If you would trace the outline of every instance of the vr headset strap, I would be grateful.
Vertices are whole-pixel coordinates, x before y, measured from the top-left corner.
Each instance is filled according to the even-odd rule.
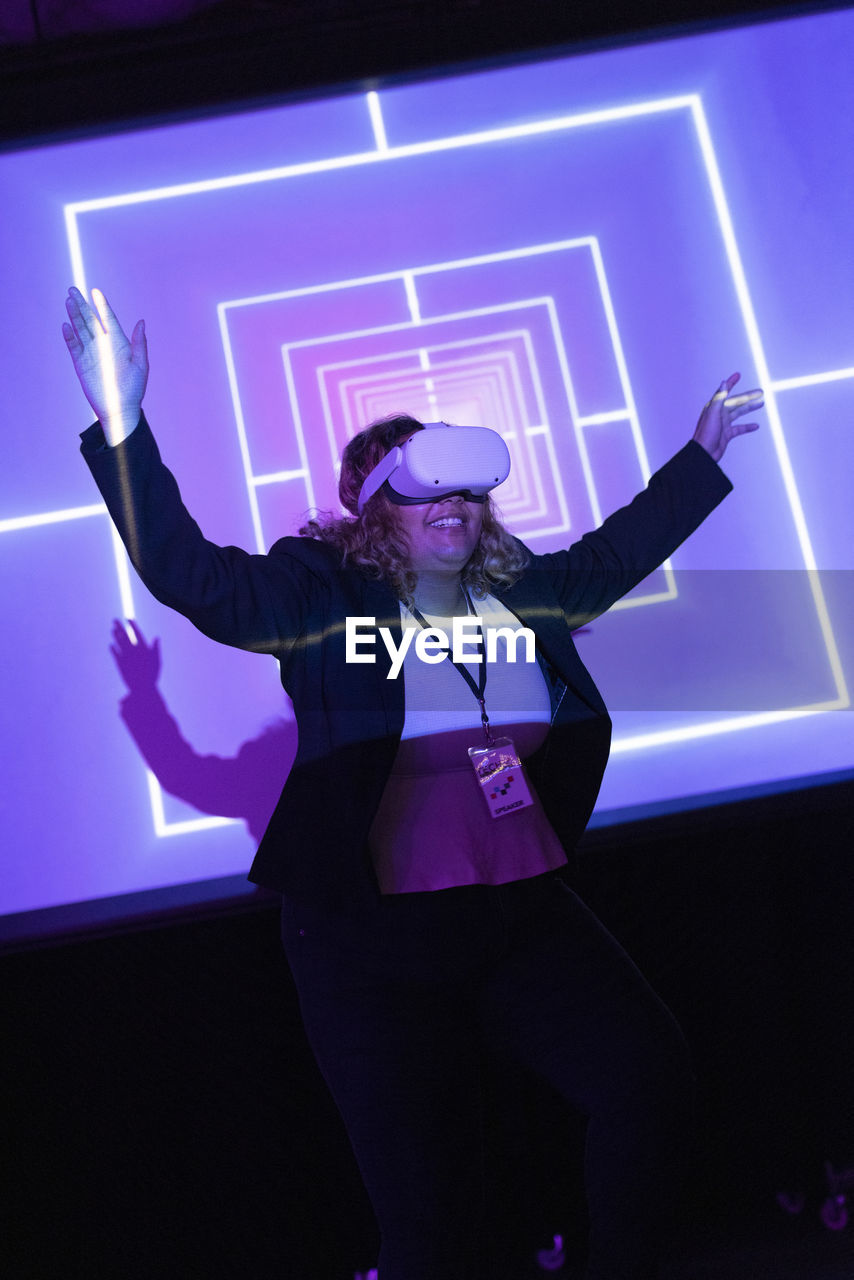
[[[402,451],[400,446],[395,446],[381,461],[365,480],[361,489],[358,501],[358,510],[360,514],[369,499],[378,491],[402,461]]]

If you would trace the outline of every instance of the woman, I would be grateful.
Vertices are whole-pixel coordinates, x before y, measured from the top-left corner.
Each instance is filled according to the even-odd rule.
[[[153,594],[220,642],[276,655],[300,730],[298,755],[249,876],[283,894],[283,936],[310,1043],[343,1117],[380,1225],[380,1280],[468,1280],[477,1275],[477,1221],[481,1202],[479,1064],[484,1053],[510,1056],[535,1071],[588,1116],[584,1174],[590,1218],[588,1280],[645,1280],[656,1275],[664,1217],[673,1196],[690,1124],[692,1079],[686,1046],[672,1016],[568,883],[568,861],[592,811],[608,752],[610,723],[599,693],[575,653],[571,631],[601,613],[664,560],[732,487],[716,465],[733,437],[758,426],[740,421],[748,407],[761,407],[761,393],[730,397],[739,374],[726,379],[701,414],[694,437],[634,501],[566,551],[535,556],[502,529],[487,499],[501,466],[446,481],[425,500],[408,459],[453,438],[405,417],[376,424],[350,441],[342,461],[340,496],[351,517],[307,524],[299,538],[282,538],[265,557],[207,543],[185,509],[140,411],[148,370],[143,322],[128,341],[102,294],[92,294],[98,311],[72,288],[64,336],[84,392],[100,422],[83,434],[84,454],[141,577]],[[484,627],[526,628],[535,641],[535,661],[510,663],[508,636],[489,661],[477,662],[470,647],[455,665],[416,638],[420,627],[453,630],[454,621],[478,614]],[[494,799],[504,787],[523,800],[512,808]]]

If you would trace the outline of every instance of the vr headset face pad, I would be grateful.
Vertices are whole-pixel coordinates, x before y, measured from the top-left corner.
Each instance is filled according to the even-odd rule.
[[[374,491],[383,486],[389,499],[399,505],[423,504],[460,493],[469,501],[484,502],[488,492],[506,479],[510,469],[509,451],[501,436],[490,428],[467,426],[449,426],[443,423],[426,423],[423,430],[417,431],[405,442],[391,450],[365,480],[360,498],[360,509]]]

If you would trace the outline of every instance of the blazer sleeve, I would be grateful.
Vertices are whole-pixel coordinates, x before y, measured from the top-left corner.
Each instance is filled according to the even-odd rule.
[[[533,567],[547,574],[573,630],[597,617],[662,564],[701,523],[732,489],[731,483],[708,453],[696,441],[691,441],[651,477],[647,487],[628,504],[607,518],[597,530],[586,534],[567,550],[535,557]]]
[[[270,555],[251,554],[237,547],[216,545],[206,539],[184,505],[175,479],[163,462],[144,415],[132,433],[116,447],[107,445],[99,422],[82,434],[81,450],[133,564],[145,586],[161,602],[186,616],[201,632],[224,644],[260,652],[281,653],[303,629],[319,585],[312,570],[278,546]]]

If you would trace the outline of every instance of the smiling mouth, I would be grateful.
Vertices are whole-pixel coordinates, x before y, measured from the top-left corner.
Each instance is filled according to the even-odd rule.
[[[465,527],[466,521],[460,516],[455,515],[453,516],[444,516],[428,522],[428,527],[438,528]]]

